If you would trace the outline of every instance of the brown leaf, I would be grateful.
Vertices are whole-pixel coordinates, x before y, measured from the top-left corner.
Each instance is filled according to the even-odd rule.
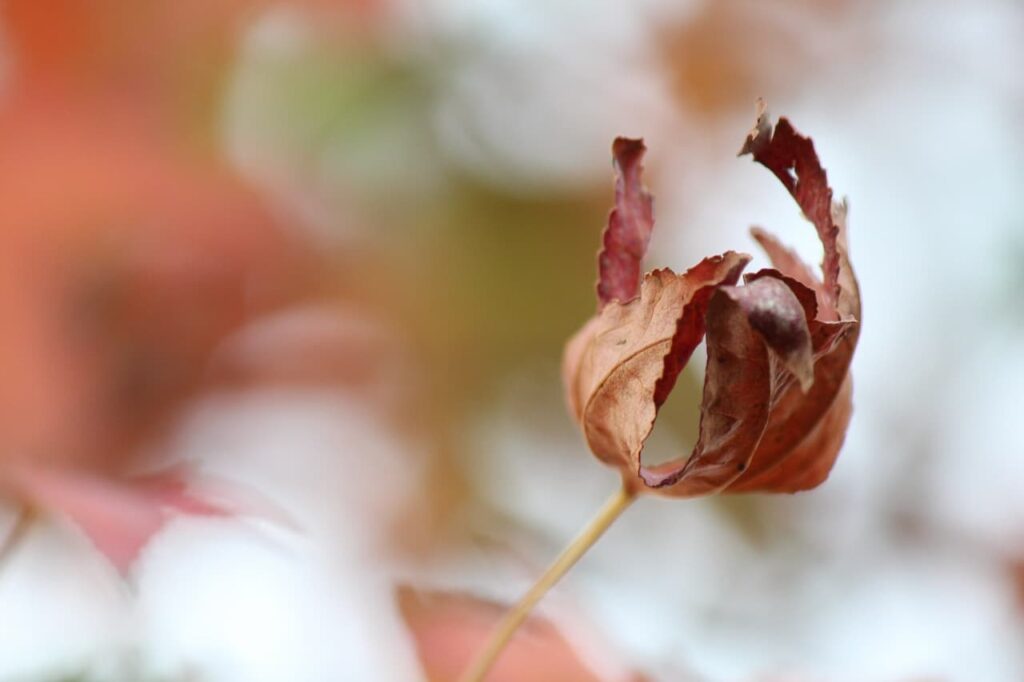
[[[827,178],[809,138],[799,135],[783,117],[774,130],[767,124],[764,103],[758,102],[758,121],[740,153],[751,153],[756,161],[768,168],[780,179],[815,227],[824,247],[823,282],[792,252],[763,230],[753,232],[779,271],[807,285],[815,292],[818,304],[817,315],[808,321],[813,341],[815,367],[813,388],[804,396],[792,386],[783,387],[773,401],[772,415],[747,474],[729,489],[733,492],[760,490],[791,492],[815,487],[825,480],[842,443],[852,410],[852,385],[847,375],[859,335],[861,309],[858,285],[849,260],[846,238],[846,204],[834,202]]]
[[[761,229],[753,233],[776,266],[746,277],[743,287],[735,284],[748,257],[731,252],[704,261],[683,275],[659,269],[644,276],[637,298],[624,303],[601,299],[603,307],[568,344],[563,369],[570,407],[594,455],[619,469],[628,485],[678,497],[744,491],[792,492],[817,486],[826,478],[841,446],[852,408],[848,370],[859,331],[860,299],[846,247],[845,204],[836,204],[810,139],[799,135],[784,118],[772,130],[759,103],[758,121],[743,147],[780,179],[815,226],[825,252],[822,282],[795,254]],[[658,411],[706,329],[708,356],[698,441],[690,457],[647,468],[640,455]],[[642,250],[629,252],[638,271]],[[614,224],[615,212],[604,237],[607,247]]]
[[[757,278],[744,287],[722,286],[716,291],[707,312],[707,340],[708,358],[701,411],[700,434],[692,454],[686,459],[639,470],[644,484],[675,496],[689,496],[709,494],[723,490],[746,471],[769,419],[772,398],[792,374],[806,384],[812,375],[811,340],[806,321],[804,304],[782,280],[767,276]]]
[[[599,458],[612,465],[630,464],[634,472],[639,465],[640,450],[652,429],[657,412],[679,372],[704,335],[704,311],[715,287],[736,282],[749,256],[728,252],[724,255],[707,259],[685,273],[677,274],[667,269],[653,271],[644,277],[640,297],[625,304],[614,302],[608,304],[568,344],[564,365],[564,374],[571,408],[581,424],[592,452]]]
[[[640,264],[646,253],[654,223],[652,198],[642,185],[642,161],[646,150],[643,141],[619,137],[613,143],[613,156],[617,172],[615,195],[615,208],[611,211],[603,237],[603,247],[598,258],[599,267],[598,296],[601,305],[617,300],[624,303],[636,298],[640,285]]]
[[[754,329],[741,305],[723,288],[715,292],[707,311],[707,365],[701,411],[700,435],[692,454],[686,459],[649,468],[643,466],[639,472],[644,484],[652,488],[664,489],[674,495],[689,496],[714,493],[729,483],[745,469],[750,456],[764,429],[769,414],[771,391],[771,375],[767,348]]]
[[[756,461],[775,462],[775,466],[751,469],[750,473],[730,487],[728,492],[762,491],[781,492],[796,492],[815,488],[826,480],[842,446],[852,413],[852,382],[848,374],[835,399],[810,430],[804,434],[802,439],[788,450],[783,459],[773,459],[766,446],[761,446],[755,454]],[[767,441],[762,437],[762,444]]]

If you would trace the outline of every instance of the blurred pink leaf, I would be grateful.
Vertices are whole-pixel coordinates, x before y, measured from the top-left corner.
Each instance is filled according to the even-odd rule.
[[[116,481],[87,473],[65,470],[22,467],[13,474],[22,493],[34,506],[64,515],[87,536],[97,549],[123,574],[127,571],[150,538],[160,530],[174,511],[203,515],[224,515],[226,511],[216,506],[193,497],[186,490],[184,482],[175,476],[160,476],[134,482]]]
[[[84,533],[97,549],[122,573],[126,573],[149,541],[174,515],[229,517],[244,515],[260,517],[294,529],[291,519],[269,501],[237,484],[196,476],[182,465],[148,475],[120,478],[106,477],[87,472],[64,469],[20,466],[7,471],[7,483],[15,485],[29,506],[65,517]]]
[[[484,643],[505,610],[503,606],[467,595],[419,591],[404,586],[398,590],[398,602],[406,623],[414,639],[428,682],[451,682],[457,679],[472,657]],[[578,653],[552,623],[535,615],[525,623],[520,632],[509,644],[486,679],[490,682],[641,682],[646,678],[638,674],[614,675],[592,669],[582,661]]]

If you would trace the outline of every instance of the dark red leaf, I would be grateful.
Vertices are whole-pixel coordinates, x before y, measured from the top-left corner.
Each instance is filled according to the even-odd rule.
[[[601,306],[615,300],[625,303],[635,298],[639,294],[641,263],[647,250],[654,223],[652,197],[644,188],[642,182],[642,162],[646,149],[642,140],[618,138],[613,142],[613,153],[617,174],[615,194],[615,208],[611,211],[603,237],[603,247],[598,257],[599,271],[597,293]]]
[[[794,198],[806,217],[815,227],[824,248],[822,300],[818,303],[827,319],[831,317],[839,297],[839,283],[840,257],[837,246],[840,230],[833,217],[833,194],[810,138],[798,134],[786,118],[780,118],[774,130],[768,122],[767,108],[763,100],[757,102],[757,119],[739,154],[751,154],[755,160],[773,172]],[[781,254],[776,248],[777,242],[772,238],[769,254],[773,261]],[[800,260],[786,249],[786,255],[795,262]],[[787,272],[781,263],[775,262],[781,271]],[[787,274],[800,279],[796,271]]]

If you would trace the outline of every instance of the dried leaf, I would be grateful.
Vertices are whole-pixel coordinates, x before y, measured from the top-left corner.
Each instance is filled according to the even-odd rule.
[[[719,289],[713,296],[707,312],[707,365],[701,411],[700,436],[692,454],[686,459],[639,470],[640,478],[646,486],[682,496],[710,494],[718,491],[738,476],[745,468],[767,422],[770,407],[771,375],[767,348],[750,323],[741,305],[723,289]]]
[[[859,332],[860,300],[846,245],[845,205],[832,203],[832,191],[809,138],[798,135],[784,118],[772,130],[759,101],[757,123],[742,148],[781,180],[816,229],[825,251],[822,281],[792,252],[763,230],[753,231],[776,267],[746,277],[742,287],[735,284],[748,257],[731,252],[706,260],[681,276],[664,269],[646,274],[634,299],[635,292],[621,285],[615,297],[599,286],[600,310],[567,345],[563,370],[569,405],[594,455],[620,470],[628,486],[680,497],[742,491],[792,492],[817,486],[826,478],[840,448],[850,418],[852,387],[847,373]],[[651,467],[643,465],[641,453],[658,411],[706,330],[708,355],[698,441],[690,457]],[[627,196],[638,197],[639,178],[626,173],[619,180],[616,209],[605,235],[601,284],[605,283],[605,252],[622,253],[614,283],[626,282],[633,266],[638,274],[651,229],[625,228],[614,220]],[[641,249],[608,248],[623,242],[619,233],[644,235]]]
[[[769,275],[749,280],[746,286],[729,288],[725,290],[743,310],[752,328],[757,331],[768,347],[780,360],[785,368],[799,381],[802,390],[807,391],[814,381],[811,338],[805,308],[790,287],[781,279]]]
[[[625,303],[637,297],[640,283],[640,265],[648,246],[654,223],[652,198],[642,185],[642,162],[646,149],[642,141],[618,137],[613,144],[613,156],[617,172],[615,196],[615,208],[611,211],[603,237],[603,248],[598,257],[599,275],[597,290],[599,301],[603,305],[615,300]]]
[[[852,384],[847,374],[859,335],[861,310],[859,290],[849,259],[846,237],[846,204],[833,202],[831,188],[810,139],[798,134],[784,117],[773,129],[767,124],[764,103],[758,102],[758,120],[740,152],[753,154],[754,160],[768,168],[781,180],[816,229],[824,248],[823,281],[818,279],[807,265],[765,231],[754,231],[754,236],[764,246],[774,266],[783,274],[803,282],[815,292],[818,305],[817,315],[809,321],[815,360],[814,385],[806,395],[798,394],[792,386],[784,387],[774,399],[771,418],[747,474],[730,489],[734,492],[761,490],[792,492],[815,487],[825,480],[842,444],[852,410]],[[808,475],[809,467],[817,470],[817,475]]]
[[[825,282],[821,283],[796,255],[762,230],[755,231],[755,236],[766,250],[773,263],[781,271],[816,290],[822,320],[860,319],[859,292],[848,260],[845,232],[846,204],[833,202],[833,193],[810,138],[798,134],[786,118],[780,118],[774,129],[769,125],[765,102],[760,99],[757,104],[757,119],[739,154],[751,154],[755,160],[773,172],[794,198],[805,216],[815,227],[825,251],[822,267]]]
[[[605,462],[615,465],[625,461],[638,468],[640,452],[653,427],[657,411],[670,390],[679,372],[704,335],[704,313],[711,293],[717,286],[736,282],[749,257],[730,252],[721,256],[707,259],[681,276],[667,269],[653,271],[644,277],[640,297],[626,304],[611,302],[570,341],[564,364],[570,404],[578,421],[584,426],[585,435],[593,453]]]

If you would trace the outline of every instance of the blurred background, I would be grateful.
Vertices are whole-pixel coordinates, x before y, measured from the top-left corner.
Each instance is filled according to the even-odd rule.
[[[451,681],[507,603],[523,591],[617,485],[617,475],[592,459],[563,405],[558,365],[565,340],[594,310],[595,253],[612,198],[611,141],[615,135],[644,136],[658,223],[647,265],[684,269],[712,252],[755,249],[747,228],[762,224],[818,263],[817,237],[773,176],[737,154],[759,97],[813,138],[837,194],[849,196],[852,257],[864,291],[865,327],[854,363],[855,413],[845,447],[827,484],[799,496],[639,501],[551,596],[499,666],[492,680],[748,682],[1018,682],[1024,678],[1024,447],[1019,418],[1024,398],[1024,7],[1018,0],[854,2],[850,0],[677,0],[512,2],[508,0],[0,0],[0,538],[11,538],[0,562],[0,682]],[[648,447],[658,457],[687,452],[695,440],[702,360],[686,370]]]

